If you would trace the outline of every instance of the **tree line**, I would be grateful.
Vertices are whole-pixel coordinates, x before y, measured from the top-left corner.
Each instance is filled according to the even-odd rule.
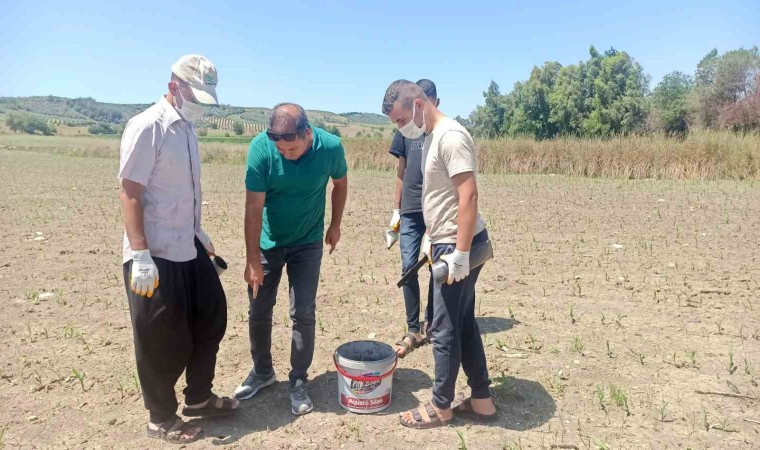
[[[517,82],[508,94],[501,94],[498,84],[493,81],[484,93],[485,102],[474,110],[468,119],[456,118],[478,136],[487,138],[526,135],[542,140],[560,136],[605,137],[641,132],[657,131],[670,135],[683,135],[692,127],[729,129],[735,131],[760,130],[760,55],[757,48],[732,50],[721,55],[714,48],[699,62],[693,76],[679,72],[670,73],[650,92],[648,78],[640,64],[627,53],[613,48],[601,53],[592,46],[589,51],[589,59],[573,65],[563,66],[557,62],[547,62],[541,67],[534,67],[527,81]]]

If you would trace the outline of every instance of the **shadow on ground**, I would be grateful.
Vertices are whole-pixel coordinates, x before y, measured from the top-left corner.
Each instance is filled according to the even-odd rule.
[[[477,317],[476,320],[481,334],[496,333],[509,330],[519,323],[516,319],[497,317]]]
[[[264,431],[273,431],[296,422],[300,419],[291,413],[287,382],[278,382],[274,386],[264,389],[252,399],[242,402],[240,411],[234,416],[215,418],[195,419],[190,422],[204,429],[204,440],[209,441],[214,445],[228,445],[234,443],[251,434]],[[419,401],[413,392],[432,387],[432,380],[429,375],[420,370],[415,369],[397,368],[394,374],[392,401],[390,407],[377,415],[390,415],[419,406]],[[315,414],[344,415],[349,413],[338,404],[337,373],[329,370],[309,381],[308,390],[315,407]]]
[[[556,404],[552,397],[540,383],[508,376],[495,378],[493,388],[497,398],[497,405],[499,409],[499,420],[490,425],[517,431],[524,431],[539,427],[549,421],[554,415],[556,411]]]

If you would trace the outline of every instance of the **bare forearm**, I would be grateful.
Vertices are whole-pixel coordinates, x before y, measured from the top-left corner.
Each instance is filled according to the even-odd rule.
[[[403,187],[403,183],[402,179],[398,178],[396,178],[395,190],[394,197],[394,209],[400,209],[401,207],[401,203]]]
[[[246,258],[248,262],[256,262],[260,261],[260,240],[262,228],[262,216],[261,211],[246,211],[244,226],[244,231],[246,246]]]
[[[130,246],[132,250],[143,250],[148,249],[148,244],[145,235],[144,228],[143,209],[140,198],[136,197],[130,197],[126,192],[122,191],[120,197],[123,212],[125,229]]]
[[[457,243],[456,248],[461,251],[465,252],[469,252],[474,234],[477,218],[477,192],[472,192],[465,196],[460,195],[459,200],[458,208],[457,225],[458,229],[457,234]]]
[[[397,173],[395,186],[394,201],[394,209],[400,209],[401,205],[402,196],[403,190],[403,178],[405,173],[406,165],[406,158],[400,156],[397,167]]]
[[[331,226],[340,226],[342,221],[343,214],[347,199],[348,189],[347,179],[342,182],[334,185],[331,196]]]

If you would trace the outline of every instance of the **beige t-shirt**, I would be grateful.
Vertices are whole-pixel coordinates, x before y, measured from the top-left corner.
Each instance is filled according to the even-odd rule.
[[[469,133],[463,126],[453,119],[444,118],[425,139],[422,161],[423,179],[423,188],[422,199],[425,224],[433,244],[455,244],[457,239],[458,193],[451,179],[455,175],[470,172],[477,174],[477,166],[474,141]],[[474,233],[482,232],[486,227],[478,212]]]

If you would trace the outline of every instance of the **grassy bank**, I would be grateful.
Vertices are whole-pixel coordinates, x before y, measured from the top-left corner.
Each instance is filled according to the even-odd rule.
[[[561,174],[570,176],[643,179],[647,178],[668,179],[760,179],[760,134],[741,135],[716,131],[694,131],[684,140],[671,139],[656,135],[614,138],[606,140],[566,138],[542,141],[525,138],[484,140],[477,140],[480,169],[486,173],[546,174]],[[118,158],[118,140],[92,137],[50,137],[19,135],[0,135],[0,148],[44,152],[75,156]],[[397,162],[387,152],[389,140],[359,138],[343,138],[349,164],[352,169],[381,170],[392,170]],[[201,139],[202,161],[232,164],[244,164],[249,138],[232,140]]]

